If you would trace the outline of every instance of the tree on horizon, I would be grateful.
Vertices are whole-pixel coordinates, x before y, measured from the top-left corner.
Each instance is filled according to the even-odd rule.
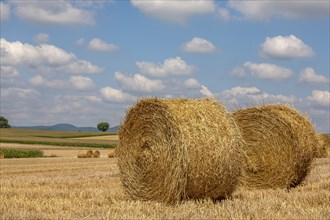
[[[1,116],[0,117],[0,128],[11,128],[10,124],[9,124],[7,119],[5,117]]]
[[[110,126],[108,122],[101,122],[98,124],[97,125],[98,130],[102,131],[103,132],[107,131],[108,130]]]

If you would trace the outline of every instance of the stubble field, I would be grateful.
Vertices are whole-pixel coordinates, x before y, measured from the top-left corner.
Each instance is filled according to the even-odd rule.
[[[217,202],[207,199],[197,201],[193,200],[185,201],[173,206],[168,206],[160,203],[152,202],[131,201],[124,193],[119,177],[119,171],[116,164],[116,159],[103,157],[97,158],[80,159],[72,157],[56,157],[58,158],[8,159],[0,160],[1,169],[0,174],[0,219],[225,219],[330,219],[330,158],[316,159],[311,172],[307,179],[299,186],[290,190],[261,190],[249,191],[239,188],[230,198]]]

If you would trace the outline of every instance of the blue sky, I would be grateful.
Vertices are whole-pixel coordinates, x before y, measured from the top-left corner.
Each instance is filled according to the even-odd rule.
[[[176,97],[191,98],[214,97],[223,103],[229,110],[266,103],[284,103],[294,105],[299,111],[308,115],[318,131],[329,132],[330,111],[329,64],[329,1],[156,1],[90,1],[86,0],[66,1],[1,1],[1,115],[9,119],[10,125],[50,125],[58,123],[71,123],[78,126],[94,126],[101,121],[108,121],[111,126],[120,125],[128,108],[142,97],[153,97],[172,98]]]

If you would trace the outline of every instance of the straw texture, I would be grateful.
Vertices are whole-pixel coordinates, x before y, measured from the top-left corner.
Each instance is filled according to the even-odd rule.
[[[241,164],[241,157],[239,151],[242,139],[235,123],[231,116],[222,105],[212,99],[172,99],[168,100],[155,98],[141,100],[129,110],[119,132],[119,145],[116,151],[122,182],[126,192],[132,199],[145,200],[153,200],[168,203],[173,203],[188,198],[220,198],[231,194],[238,182]]]
[[[4,159],[4,154],[1,150],[0,153],[0,159]]]
[[[243,153],[246,157],[241,176],[241,185],[248,188],[285,188],[294,186],[302,182],[305,177],[309,172],[312,161],[315,156],[317,140],[314,128],[308,119],[293,108],[285,105],[278,104],[276,105],[267,105],[237,110],[233,114],[234,118],[242,133],[245,144],[242,149]]]

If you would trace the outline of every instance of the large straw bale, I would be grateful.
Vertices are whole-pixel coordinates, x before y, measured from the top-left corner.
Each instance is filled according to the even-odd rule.
[[[95,152],[94,150],[92,157],[95,158],[100,158],[100,151],[96,150]]]
[[[151,200],[168,203],[173,203],[188,198],[222,198],[232,193],[238,182],[241,164],[241,157],[239,151],[242,139],[237,127],[230,113],[221,104],[210,98],[198,99],[165,99],[151,98],[141,100],[129,110],[119,132],[119,145],[116,150],[122,182],[126,192],[132,199],[145,200]]]
[[[315,155],[319,158],[323,158],[330,157],[330,135],[329,135],[325,133],[321,133],[317,135],[318,141],[317,151],[317,155]]]
[[[80,158],[91,158],[93,155],[93,151],[91,150],[81,150],[83,151],[79,151],[77,157]]]
[[[285,188],[294,186],[300,183],[309,172],[312,161],[315,156],[317,142],[315,129],[306,116],[301,115],[298,111],[291,107],[280,104],[274,104],[237,110],[233,114],[236,123],[240,128],[245,144],[242,149],[246,159],[242,171],[240,184],[245,187],[250,188]]]
[[[4,154],[1,150],[0,153],[0,159],[4,159]]]

